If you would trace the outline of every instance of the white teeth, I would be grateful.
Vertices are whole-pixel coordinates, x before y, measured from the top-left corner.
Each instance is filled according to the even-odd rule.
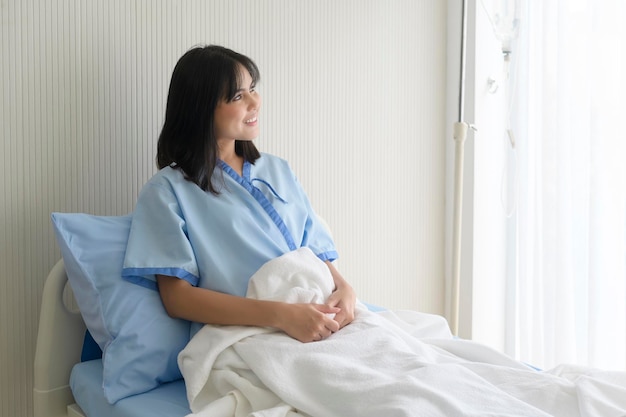
[[[257,118],[255,117],[252,118],[244,121],[246,122],[244,123],[252,123],[257,121]]]

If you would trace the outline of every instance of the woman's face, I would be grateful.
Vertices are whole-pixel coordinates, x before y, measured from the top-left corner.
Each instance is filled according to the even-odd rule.
[[[256,91],[249,73],[243,66],[241,69],[242,80],[238,90],[232,98],[228,101],[224,100],[220,101],[215,110],[214,116],[215,130],[217,141],[252,140],[258,136],[259,130],[258,114],[262,101],[260,96]]]

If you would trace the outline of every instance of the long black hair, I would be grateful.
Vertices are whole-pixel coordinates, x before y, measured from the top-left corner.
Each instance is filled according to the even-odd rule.
[[[158,140],[156,161],[159,169],[169,166],[182,170],[185,178],[195,183],[205,191],[209,191],[215,194],[220,193],[211,180],[219,155],[214,126],[214,115],[216,107],[221,100],[230,101],[240,87],[239,83],[242,78],[241,67],[245,68],[250,74],[254,86],[260,78],[258,67],[250,58],[221,46],[210,45],[191,48],[181,57],[174,68],[169,88],[164,125]],[[251,141],[241,141],[235,140],[235,153],[253,164],[260,157],[260,153]]]

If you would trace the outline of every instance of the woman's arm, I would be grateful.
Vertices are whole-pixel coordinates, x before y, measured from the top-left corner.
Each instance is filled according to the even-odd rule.
[[[354,320],[354,312],[356,301],[356,293],[347,281],[343,277],[330,261],[325,262],[329,269],[333,278],[335,285],[335,290],[327,300],[326,304],[331,307],[337,307],[342,310],[335,315],[335,319],[341,328],[350,323]]]
[[[258,300],[230,295],[193,286],[186,281],[171,276],[157,275],[157,280],[162,301],[168,314],[172,317],[203,323],[223,325],[242,325],[278,328],[294,338],[302,342],[316,341],[327,337],[340,328],[339,323],[331,318],[327,314],[341,314],[341,309],[331,305],[311,304],[290,304],[281,302]]]

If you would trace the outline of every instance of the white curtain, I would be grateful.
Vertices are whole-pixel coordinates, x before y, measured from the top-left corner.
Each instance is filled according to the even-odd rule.
[[[515,151],[518,188],[515,235],[515,276],[511,278],[516,309],[513,317],[508,317],[515,354],[519,359],[547,368],[563,363],[573,363],[609,369],[626,369],[626,105],[626,0],[526,0],[520,15],[520,28],[513,53],[511,125],[517,139]]]

